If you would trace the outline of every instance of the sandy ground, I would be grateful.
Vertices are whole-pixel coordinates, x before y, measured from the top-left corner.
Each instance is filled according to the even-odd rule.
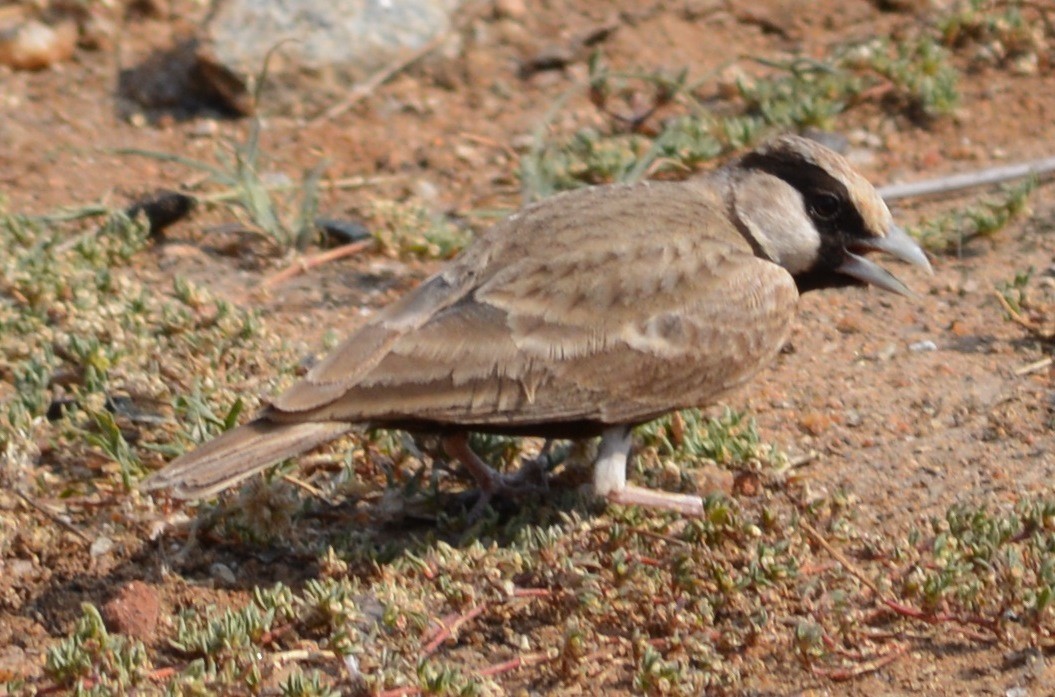
[[[956,254],[937,255],[932,278],[905,269],[898,272],[919,294],[911,300],[858,289],[806,295],[789,349],[756,380],[725,402],[754,416],[763,438],[793,455],[813,455],[799,471],[813,489],[851,492],[857,499],[856,524],[878,538],[899,535],[954,503],[1012,504],[1024,498],[1048,496],[1055,465],[1051,368],[1028,369],[1051,349],[1006,319],[993,288],[1033,268],[1040,298],[1050,295],[1055,256],[1055,188],[1041,186],[1029,201],[1034,215]],[[566,91],[586,78],[585,56],[574,52],[579,38],[609,26],[601,47],[615,69],[688,69],[711,95],[705,77],[724,73],[732,56],[822,55],[834,43],[902,31],[928,15],[881,11],[868,2],[758,2],[750,12],[728,11],[715,3],[566,0],[501,15],[487,7],[465,25],[459,44],[400,73],[346,114],[310,123],[294,117],[264,115],[261,146],[271,170],[296,175],[328,157],[327,179],[378,178],[367,187],[325,190],[319,210],[329,217],[355,216],[375,198],[414,198],[431,210],[481,229],[487,222],[481,211],[510,211],[520,203],[516,155],[530,145],[532,132]],[[126,30],[111,51],[78,50],[72,60],[37,73],[0,70],[0,186],[9,212],[39,213],[99,201],[118,207],[152,190],[193,184],[200,175],[176,163],[115,154],[114,147],[134,147],[206,160],[248,129],[246,121],[164,115],[157,120],[126,119],[115,90],[118,67],[132,65],[202,17],[197,4],[176,2],[163,16],[122,19]],[[990,65],[972,70],[967,50],[959,55],[962,101],[956,114],[922,126],[867,103],[840,116],[839,132],[874,134],[876,146],[862,149],[860,167],[876,183],[921,179],[1048,154],[1055,149],[1055,79],[1046,57],[1034,72]],[[326,328],[345,329],[360,321],[363,307],[377,307],[424,276],[434,266],[365,254],[325,264],[265,295],[246,295],[260,280],[290,264],[288,259],[251,260],[217,253],[201,243],[211,226],[230,221],[222,207],[200,211],[134,260],[137,279],[165,290],[177,274],[205,285],[217,294],[260,308],[270,326],[308,350],[317,349]],[[753,693],[962,694],[1000,694],[1022,683],[1023,668],[1006,645],[958,638],[914,648],[906,657],[847,684],[793,678],[791,686],[776,678],[786,667],[770,664],[770,679],[755,677]],[[106,599],[110,582],[152,577],[168,603],[212,601],[216,592],[156,578],[151,542],[125,550],[127,562],[116,580],[103,568],[85,570],[83,559],[53,560],[51,574],[0,604],[0,646],[16,637],[28,656],[66,633],[80,601]],[[585,126],[608,127],[611,119],[581,98],[573,98],[551,124],[549,136],[556,140]],[[522,76],[517,69],[532,58],[557,50],[571,55],[566,67]],[[897,206],[895,216],[907,223],[974,199]],[[1055,673],[1042,671],[1028,694],[1045,694]],[[532,689],[532,675],[523,671],[505,685]],[[764,67],[743,59],[736,63],[749,73]]]

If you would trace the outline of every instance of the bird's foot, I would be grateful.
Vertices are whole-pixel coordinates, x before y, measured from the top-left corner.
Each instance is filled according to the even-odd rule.
[[[485,463],[469,448],[465,434],[455,434],[444,439],[444,447],[448,454],[462,464],[471,475],[479,487],[479,496],[469,513],[469,520],[474,523],[485,513],[495,499],[510,500],[518,500],[527,496],[539,495],[548,491],[547,465],[548,460],[545,456],[546,448],[539,457],[523,462],[519,470],[511,475],[497,472]]]
[[[479,495],[468,515],[471,523],[480,519],[495,500],[518,501],[527,497],[543,495],[549,490],[545,467],[537,460],[530,460],[523,463],[517,472],[510,474],[499,473],[492,470],[485,481],[479,481]]]
[[[697,496],[654,490],[632,485],[626,485],[621,488],[610,491],[605,495],[609,502],[624,505],[634,505],[658,509],[674,511],[684,515],[693,516],[702,516],[704,512],[704,504],[702,498]]]

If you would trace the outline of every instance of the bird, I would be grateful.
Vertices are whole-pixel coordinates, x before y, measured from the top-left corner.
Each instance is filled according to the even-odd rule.
[[[625,478],[634,427],[676,410],[707,406],[748,380],[776,356],[789,337],[801,293],[863,284],[911,297],[908,287],[867,255],[875,251],[932,272],[925,252],[894,220],[878,191],[842,155],[797,134],[772,138],[712,172],[681,181],[648,181],[581,188],[532,203],[480,235],[440,270],[354,331],[300,380],[271,400],[255,418],[184,454],[142,481],[144,491],[165,489],[181,500],[209,497],[258,471],[358,429],[380,427],[439,435],[445,453],[471,473],[480,491],[478,506],[527,486],[522,476],[496,472],[471,449],[468,436],[474,432],[555,439],[600,438],[591,481],[594,493],[610,502],[701,514],[701,497],[630,485]]]

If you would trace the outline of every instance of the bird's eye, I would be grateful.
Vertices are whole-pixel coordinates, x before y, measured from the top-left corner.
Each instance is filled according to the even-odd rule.
[[[812,198],[810,205],[811,212],[818,218],[825,220],[831,220],[838,216],[840,212],[841,206],[839,199],[836,195],[826,192],[818,192]]]

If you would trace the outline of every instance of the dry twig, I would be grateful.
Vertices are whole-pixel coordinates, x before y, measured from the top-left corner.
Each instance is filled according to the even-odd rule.
[[[86,534],[77,528],[69,522],[65,520],[42,504],[36,501],[24,493],[16,489],[14,493],[26,503],[36,510],[61,527],[70,532],[87,544],[91,545],[93,540]]]
[[[1050,326],[1045,326],[1036,322],[1025,316],[1011,305],[1008,299],[998,291],[993,292],[1010,319],[1024,328],[1036,338],[1044,342],[1050,342],[1055,340],[1055,330]],[[1042,360],[1023,368],[1023,373],[1041,369],[1047,366]]]
[[[1043,370],[1051,366],[1053,362],[1053,358],[1049,356],[1021,367],[1015,370],[1014,373],[1017,376],[1022,376]]]
[[[998,635],[999,629],[997,621],[978,617],[967,617],[945,613],[934,613],[904,604],[884,596],[878,586],[859,569],[844,555],[833,546],[812,526],[803,519],[799,523],[810,539],[823,548],[853,576],[872,591],[877,601],[898,615],[934,624],[950,622],[959,625],[959,629],[974,639],[989,640],[993,638],[970,630],[969,626],[980,626]]]
[[[482,603],[472,607],[468,612],[449,620],[446,617],[431,639],[423,649],[422,654],[427,657],[433,653],[463,625],[482,614],[487,607],[487,603]]]
[[[873,660],[847,668],[832,670],[813,669],[814,674],[824,677],[837,682],[844,682],[878,670],[894,662],[907,653],[908,649],[907,645],[901,645],[895,649]]]
[[[323,121],[332,119],[346,112],[375,91],[380,86],[443,44],[450,34],[445,32],[424,45],[404,58],[400,59],[377,71],[362,82],[352,87],[348,96],[344,99],[310,120],[307,125],[314,125]]]
[[[275,274],[263,280],[260,284],[260,288],[268,289],[285,282],[311,269],[332,261],[356,254],[369,248],[375,244],[374,239],[366,239],[340,246],[311,257],[298,259],[294,264]]]
[[[891,184],[878,188],[878,192],[886,201],[946,194],[966,189],[991,185],[1032,176],[1046,178],[1055,174],[1055,156],[1041,159],[1009,165],[994,167],[915,182]]]

